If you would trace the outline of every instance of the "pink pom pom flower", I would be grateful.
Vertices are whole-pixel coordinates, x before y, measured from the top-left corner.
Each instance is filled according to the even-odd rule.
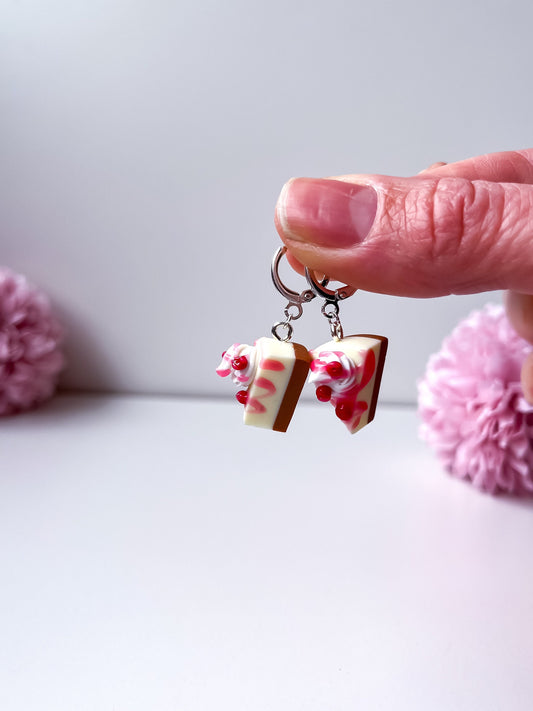
[[[7,415],[29,409],[50,397],[55,390],[58,375],[64,364],[64,360],[61,350],[62,329],[52,314],[48,299],[42,292],[29,285],[25,277],[14,273],[7,269],[0,267],[0,415]]]
[[[460,323],[444,341],[440,352],[430,357],[424,378],[419,382],[419,413],[422,419],[420,436],[433,447],[444,466],[453,475],[471,481],[477,488],[492,493],[505,492],[521,495],[533,493],[533,407],[527,403],[522,394],[520,379],[521,365],[533,347],[515,333],[507,319],[503,307],[489,304],[480,311],[476,311]]]

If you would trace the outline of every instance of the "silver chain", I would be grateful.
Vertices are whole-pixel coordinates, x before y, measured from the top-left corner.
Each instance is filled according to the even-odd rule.
[[[271,333],[277,340],[287,342],[292,338],[293,330],[291,322],[300,318],[303,313],[303,304],[312,300],[315,296],[312,291],[308,289],[299,294],[290,295],[290,300],[284,310],[285,320],[277,322],[272,326]],[[284,335],[279,334],[282,330],[286,331]]]
[[[352,295],[355,291],[355,287],[345,286],[334,291],[326,288],[328,281],[327,279],[322,283],[317,282],[312,271],[306,268],[305,272],[307,280],[314,294],[319,297],[325,299],[320,311],[329,321],[331,335],[334,340],[341,340],[343,337],[343,330],[339,315],[339,301],[343,300]]]
[[[321,307],[322,314],[328,319],[330,328],[331,335],[334,340],[341,340],[343,337],[343,330],[339,315],[339,308],[337,300],[326,300]]]

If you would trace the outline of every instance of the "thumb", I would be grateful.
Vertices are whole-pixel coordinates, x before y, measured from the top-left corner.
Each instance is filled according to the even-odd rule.
[[[527,184],[507,183],[423,174],[412,178],[398,178],[374,175],[356,175],[333,179],[294,178],[284,186],[276,207],[276,226],[292,257],[306,266],[352,286],[366,290],[403,296],[428,297],[508,288],[524,293],[533,293],[533,187]]]

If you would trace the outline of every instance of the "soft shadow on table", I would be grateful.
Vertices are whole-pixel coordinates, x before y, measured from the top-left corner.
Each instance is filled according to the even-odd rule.
[[[10,424],[37,422],[41,420],[53,420],[59,422],[66,420],[71,420],[73,416],[81,414],[92,414],[96,411],[102,411],[109,406],[109,397],[102,393],[80,393],[70,391],[66,392],[60,391],[54,397],[34,409],[5,417],[0,419],[0,427]]]
[[[528,495],[520,497],[509,495],[511,494],[498,494],[495,498],[500,501],[506,505],[520,508],[533,509],[533,494]]]
[[[79,388],[86,391],[111,391],[117,375],[115,371],[117,366],[113,359],[91,331],[91,324],[82,323],[78,314],[72,312],[62,303],[57,309],[59,318],[65,329],[65,334],[63,348],[66,360],[66,366],[60,378],[60,387],[64,387],[69,390]]]
[[[502,492],[493,494],[480,490],[473,486],[471,482],[452,475],[442,469],[441,475],[449,478],[454,484],[454,486],[465,487],[473,491],[477,497],[481,500],[485,499],[490,501],[497,505],[502,506],[515,507],[529,509],[533,509],[533,493],[520,496]]]

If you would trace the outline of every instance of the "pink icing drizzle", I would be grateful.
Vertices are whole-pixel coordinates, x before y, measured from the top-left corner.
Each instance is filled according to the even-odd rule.
[[[251,398],[249,396],[245,407],[246,411],[252,414],[260,414],[265,412],[266,410],[265,406],[256,398]]]
[[[255,397],[249,397],[246,406],[246,410],[253,414],[260,414],[266,412],[266,406],[260,401],[266,398],[270,397],[275,394],[277,390],[273,382],[263,376],[258,376],[254,381],[256,386],[265,392]],[[266,370],[280,371],[285,369],[285,366],[279,361],[272,359],[262,359],[259,366]]]
[[[222,361],[218,368],[216,368],[216,373],[221,377],[228,377],[231,373],[231,364],[233,357],[232,350],[241,344],[234,344],[224,352],[222,356]]]
[[[253,350],[245,344],[233,343],[222,355],[222,360],[220,364],[216,369],[216,373],[221,377],[227,377],[231,375],[232,380],[237,384],[247,385],[251,383],[252,374],[255,369],[253,360],[249,362],[244,370],[233,368],[233,359],[242,357],[244,351],[245,353]],[[250,352],[246,357],[248,361],[251,356]]]
[[[365,401],[358,400],[359,393],[370,381],[374,374],[376,366],[376,359],[373,350],[370,349],[366,351],[363,363],[363,369],[360,383],[354,385],[347,391],[345,395],[338,399],[337,403],[346,401],[352,404],[353,410],[353,414],[351,420],[349,420],[349,425],[351,429],[355,429],[360,423],[361,417],[368,408],[369,404]]]
[[[268,358],[263,358],[260,363],[260,367],[266,370],[281,371],[285,369],[285,365],[280,361],[274,359]]]
[[[311,361],[310,366],[311,371],[315,372],[320,371],[325,371],[326,366],[329,361],[320,359],[324,358],[332,354],[340,358],[345,354],[340,351],[322,351],[317,358],[315,358]]]
[[[362,365],[356,369],[362,373],[359,382],[356,382],[342,392],[332,394],[331,400],[332,406],[345,405],[352,409],[352,415],[346,420],[342,418],[349,429],[355,429],[359,424],[362,416],[367,410],[370,404],[363,400],[358,400],[359,394],[371,380],[374,374],[376,367],[376,358],[373,350],[369,349],[365,351]],[[343,376],[336,376],[332,377],[327,375],[326,366],[329,361],[320,359],[333,355],[339,357],[347,355],[341,351],[325,351],[320,353],[318,357],[312,360],[310,367],[311,371],[323,373],[326,377],[321,381],[319,385],[327,384],[328,380],[331,382],[337,380]]]
[[[248,389],[248,397],[245,406],[246,411],[253,414],[261,414],[266,412],[266,408],[262,400],[272,396],[278,391],[273,382],[263,375],[255,378],[254,383],[262,392],[254,397],[250,397],[250,389]],[[221,377],[226,377],[230,375],[239,382],[245,383],[248,381],[248,377],[237,372],[232,368],[232,363],[233,359],[236,355],[236,351],[241,345],[237,343],[231,346],[222,356],[222,362],[216,370],[217,374]],[[279,372],[284,370],[286,366],[280,361],[274,358],[265,357],[260,360],[259,366],[262,370],[267,371]]]
[[[267,391],[262,397],[266,397],[275,394],[276,388],[274,384],[268,379],[264,377],[260,376],[261,377],[256,378],[256,386]]]

